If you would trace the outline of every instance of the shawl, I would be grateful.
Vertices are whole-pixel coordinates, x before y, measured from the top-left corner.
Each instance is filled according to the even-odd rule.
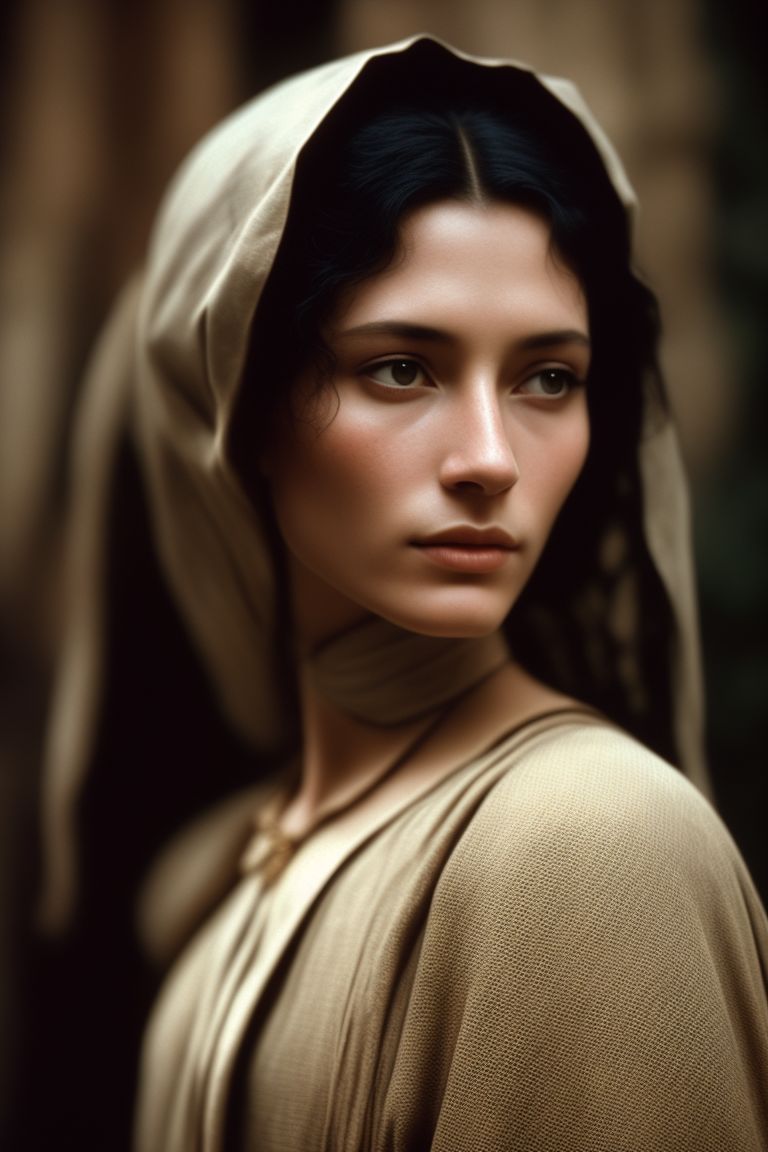
[[[74,447],[66,626],[49,729],[43,798],[44,864],[43,923],[61,927],[71,914],[77,888],[76,815],[99,715],[105,668],[105,549],[117,444],[127,428],[140,461],[157,551],[168,586],[210,679],[212,695],[234,729],[259,753],[285,747],[288,722],[277,657],[284,642],[275,609],[276,575],[262,512],[248,495],[230,457],[230,439],[254,318],[288,218],[296,173],[307,144],[351,104],[364,102],[373,91],[416,73],[472,86],[492,82],[513,97],[522,83],[527,98],[547,106],[598,155],[617,198],[631,217],[634,195],[617,155],[572,85],[503,60],[477,60],[422,35],[382,49],[360,53],[288,79],[244,106],[204,139],[181,168],[161,208],[144,270],[125,290],[98,345],[85,386]],[[669,606],[670,713],[679,766],[705,791],[707,786],[701,751],[701,684],[686,493],[675,435],[668,415],[649,380],[642,435],[633,464],[642,489],[637,530]],[[597,611],[622,653],[642,638],[644,620],[624,619],[601,600]],[[599,708],[586,673],[579,683],[557,686]],[[601,546],[594,559],[595,587],[604,585],[611,548]],[[557,648],[557,623],[542,621],[543,647]],[[622,679],[618,668],[602,668],[603,677]],[[576,639],[586,650],[589,636]]]

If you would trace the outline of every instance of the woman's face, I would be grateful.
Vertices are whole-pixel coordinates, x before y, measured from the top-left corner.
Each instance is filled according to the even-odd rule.
[[[344,294],[323,334],[335,361],[331,380],[317,388],[317,369],[308,370],[295,384],[290,413],[281,416],[263,463],[289,561],[298,634],[311,644],[372,612],[408,629],[436,636],[479,636],[494,630],[503,621],[535,568],[557,516],[584,464],[590,438],[584,383],[590,359],[587,307],[580,283],[551,250],[549,225],[533,211],[508,204],[475,205],[449,200],[414,211],[403,223],[400,252],[391,267]]]

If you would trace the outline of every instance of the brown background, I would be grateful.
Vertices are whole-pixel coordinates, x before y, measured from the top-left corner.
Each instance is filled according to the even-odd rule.
[[[41,1057],[46,1029],[68,1035],[56,1005],[67,986],[45,981],[52,958],[41,958],[29,926],[36,867],[36,802],[43,720],[60,620],[62,514],[66,497],[66,445],[86,353],[118,287],[141,256],[160,191],[190,144],[229,109],[286,73],[342,52],[427,30],[479,54],[513,56],[575,79],[624,158],[642,205],[638,234],[641,265],[659,293],[666,322],[663,356],[695,495],[697,549],[710,707],[710,755],[720,806],[765,892],[767,888],[758,792],[768,744],[768,463],[766,459],[766,280],[768,276],[766,81],[759,47],[766,42],[764,7],[743,0],[519,0],[261,0],[125,0],[28,0],[3,7],[0,207],[0,1145],[16,1149],[44,1147],[55,1131],[57,1148],[124,1147],[132,1053],[123,1053],[103,1081],[122,1080],[121,1091],[99,1088],[98,1073],[83,1055],[85,1037],[50,1043],[56,1058]],[[56,1127],[32,1115],[39,1099],[59,1108]],[[69,1055],[77,1076],[54,1067]]]

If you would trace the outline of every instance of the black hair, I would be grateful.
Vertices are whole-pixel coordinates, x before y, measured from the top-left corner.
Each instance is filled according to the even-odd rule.
[[[538,89],[532,100],[533,77],[519,75],[520,98],[510,113],[509,79],[502,100],[491,84],[480,99],[456,99],[463,87],[432,85],[429,98],[402,92],[398,106],[390,96],[350,102],[328,118],[300,157],[286,229],[258,311],[233,434],[232,456],[248,483],[257,484],[253,464],[258,455],[260,433],[268,437],[273,413],[306,363],[317,363],[319,388],[332,367],[321,331],[341,293],[387,267],[396,257],[403,218],[415,209],[437,201],[510,202],[531,207],[549,221],[553,251],[577,276],[586,295],[593,352],[587,388],[592,441],[587,464],[555,527],[545,553],[507,624],[517,654],[544,680],[606,711],[672,759],[669,666],[670,609],[644,544],[637,448],[640,439],[644,388],[655,387],[659,404],[664,404],[656,361],[658,318],[654,296],[631,271],[628,216],[587,133],[554,98]],[[615,603],[626,580],[634,582],[631,597],[642,624],[615,627]],[[565,605],[554,637],[549,608],[559,600]],[[596,594],[594,571],[605,572],[605,587]]]
[[[252,395],[268,379],[269,395],[261,389],[258,401],[263,429],[265,412],[282,398],[306,362],[325,352],[320,332],[341,292],[388,266],[396,255],[402,219],[415,208],[442,200],[515,202],[540,211],[550,223],[553,249],[579,277],[587,297],[599,370],[605,345],[623,344],[622,358],[644,376],[654,345],[655,310],[652,297],[630,272],[627,219],[603,173],[599,182],[568,149],[536,133],[538,128],[520,116],[513,119],[496,108],[452,103],[442,108],[409,106],[384,111],[325,148],[322,162],[312,163],[311,148],[299,168],[291,211],[281,247],[260,304],[253,345],[252,371],[246,373],[246,390]],[[624,406],[631,390],[624,388]],[[595,385],[602,374],[593,372]]]

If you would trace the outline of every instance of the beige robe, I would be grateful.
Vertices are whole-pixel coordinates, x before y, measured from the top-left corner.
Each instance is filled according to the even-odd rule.
[[[371,819],[352,812],[312,836],[275,884],[264,890],[257,874],[242,878],[178,959],[156,1009],[145,1048],[137,1152],[300,1152],[323,1150],[394,1152],[534,1152],[755,1152],[768,1146],[768,1007],[765,984],[768,944],[765,917],[738,852],[711,807],[683,777],[630,738],[596,718],[565,712],[527,724],[411,800]],[[246,797],[238,819],[214,820],[178,851],[170,869],[181,877],[202,848],[232,858],[257,797]]]

